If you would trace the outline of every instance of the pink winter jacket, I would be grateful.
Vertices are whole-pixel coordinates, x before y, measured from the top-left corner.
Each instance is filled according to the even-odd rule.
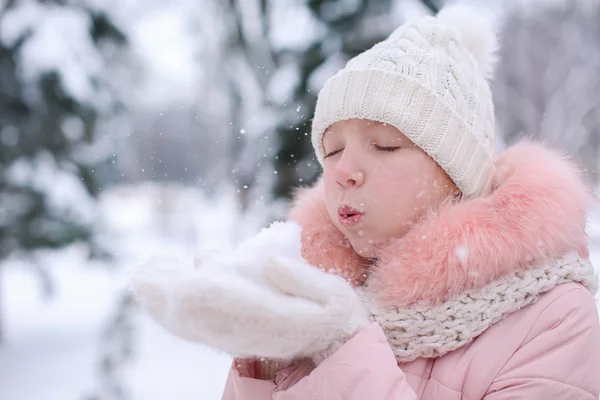
[[[376,322],[365,328],[316,368],[310,361],[282,370],[274,380],[262,380],[242,377],[236,368],[231,369],[223,396],[223,400],[331,400],[335,399],[346,400],[477,400],[526,399],[597,400],[600,393],[600,331],[594,297],[582,286],[573,283],[561,285],[541,296],[538,302],[515,313],[486,331],[470,344],[437,359],[418,359],[409,363],[398,365],[382,331]]]
[[[576,250],[586,256],[585,222],[590,196],[577,168],[560,154],[537,144],[523,143],[506,150],[497,161],[492,193],[486,196],[443,205],[414,226],[406,235],[383,249],[376,265],[368,270],[330,221],[325,208],[322,187],[307,188],[297,196],[290,218],[302,225],[302,256],[314,266],[335,270],[359,286],[366,275],[382,305],[401,307],[417,302],[439,303],[467,290],[480,287],[503,276]],[[259,363],[248,360],[237,360],[229,373],[223,400],[303,400],[307,399],[374,400],[426,400],[573,399],[598,399],[600,394],[600,325],[594,297],[587,289],[576,283],[564,283],[539,296],[536,302],[519,310],[489,328],[470,343],[438,358],[419,358],[409,363],[398,364],[381,328],[375,322],[359,332],[316,368],[312,362],[299,360],[292,366],[282,369],[270,380],[261,380]],[[458,246],[469,248],[468,261],[456,256]]]

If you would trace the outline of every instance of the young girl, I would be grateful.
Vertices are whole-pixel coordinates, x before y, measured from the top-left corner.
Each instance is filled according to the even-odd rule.
[[[223,398],[227,400],[374,399],[487,399],[598,399],[600,392],[600,326],[594,299],[596,277],[587,257],[586,212],[592,198],[576,167],[559,153],[536,143],[523,142],[495,157],[494,112],[488,81],[492,73],[497,40],[489,20],[475,10],[457,6],[399,27],[389,38],[354,58],[325,84],[318,98],[312,130],[313,144],[324,174],[315,187],[298,190],[288,223],[276,223],[229,253],[217,253],[201,258],[196,269],[157,261],[133,274],[133,289],[142,305],[158,323],[179,336],[220,349],[235,357]]]

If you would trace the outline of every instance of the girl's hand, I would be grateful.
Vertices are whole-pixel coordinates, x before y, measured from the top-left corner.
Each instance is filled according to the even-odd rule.
[[[310,265],[299,257],[289,258],[280,255],[266,253],[266,244],[275,238],[269,233],[262,233],[264,241],[257,237],[239,247],[235,252],[227,254],[213,254],[200,262],[197,269],[173,259],[155,259],[132,274],[132,288],[141,305],[155,321],[174,334],[188,340],[200,342],[239,357],[262,357],[286,359],[313,355],[316,363],[369,322],[362,302],[352,286],[339,276],[328,274]],[[242,257],[255,251],[255,257]]]
[[[366,310],[354,288],[341,277],[326,273],[304,262],[282,258],[268,260],[263,269],[264,285],[238,274],[224,274],[204,280],[193,294],[182,300],[184,310],[194,307],[194,326],[189,332],[200,332],[204,343],[239,357],[261,357],[287,360],[302,357],[311,356],[318,363],[369,322]]]

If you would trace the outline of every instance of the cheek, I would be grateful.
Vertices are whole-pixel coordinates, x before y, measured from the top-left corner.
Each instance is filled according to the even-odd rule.
[[[378,185],[389,197],[391,201],[389,206],[395,206],[398,211],[405,216],[415,213],[419,213],[422,209],[426,208],[440,196],[440,188],[446,186],[446,181],[442,174],[438,173],[435,168],[429,165],[415,162],[413,165],[390,168],[385,175],[389,180],[386,184]]]
[[[330,168],[325,168],[323,171],[323,178],[326,190],[332,186],[335,182],[333,171],[332,172]]]
[[[336,182],[331,173],[324,171],[323,176],[324,187],[326,199],[329,199],[330,195],[331,197],[335,191]]]
[[[327,210],[331,218],[333,212],[337,213],[337,197],[336,192],[337,188],[337,184],[331,173],[324,171],[323,176],[325,197]]]
[[[432,194],[439,191],[439,188],[447,186],[447,180],[444,174],[434,162],[426,159],[422,159],[417,161],[411,166],[404,169],[405,178],[403,183],[405,184],[407,189],[421,193],[421,196]]]

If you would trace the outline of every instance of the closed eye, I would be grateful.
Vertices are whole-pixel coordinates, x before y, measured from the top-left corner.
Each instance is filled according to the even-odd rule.
[[[324,156],[324,160],[325,159],[334,155],[337,154],[343,150],[343,147],[342,149],[336,150],[329,153]]]
[[[373,144],[373,145],[376,149],[381,151],[392,152],[397,150],[401,148],[401,146],[380,146],[374,143]],[[324,156],[324,159],[335,155],[343,151],[343,147],[342,149],[336,150],[329,153]]]
[[[382,151],[392,152],[397,150],[401,148],[400,146],[381,146],[374,144],[373,144],[376,149]]]

